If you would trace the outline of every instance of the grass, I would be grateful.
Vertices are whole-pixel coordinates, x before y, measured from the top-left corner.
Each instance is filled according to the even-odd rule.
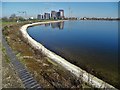
[[[9,57],[7,55],[5,47],[2,46],[2,52],[7,63],[10,63]]]
[[[3,27],[9,25],[13,25],[21,23],[34,22],[41,22],[45,21],[43,22],[48,21],[56,21],[54,20],[31,20],[27,21],[22,21],[17,23],[16,21],[2,21],[1,20],[2,24]]]
[[[9,22],[2,21],[2,27],[13,25],[17,24],[17,22],[13,22],[7,21]]]
[[[18,22],[2,22],[2,24],[3,26],[11,24],[16,24]]]
[[[0,50],[2,51],[2,55],[3,55],[7,63],[10,63],[9,57],[7,55],[6,50],[4,46],[3,47],[0,41]]]
[[[48,58],[46,56],[47,61],[51,63],[52,65],[57,66],[57,64]]]

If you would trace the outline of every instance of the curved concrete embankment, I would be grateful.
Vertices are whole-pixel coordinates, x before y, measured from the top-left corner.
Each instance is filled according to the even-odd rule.
[[[83,81],[96,88],[111,88],[116,89],[116,88],[109,84],[103,81],[92,75],[88,73],[84,70],[83,70],[80,68],[68,62],[68,61],[52,52],[43,46],[43,45],[31,38],[27,32],[27,28],[31,26],[43,24],[48,23],[62,22],[62,20],[58,20],[60,21],[54,21],[44,22],[40,22],[29,24],[27,24],[21,27],[20,32],[21,30],[22,36],[23,36],[26,41],[27,39],[27,41],[30,45],[44,54],[48,57],[53,61],[60,65],[71,72],[72,73],[77,77],[82,79]]]

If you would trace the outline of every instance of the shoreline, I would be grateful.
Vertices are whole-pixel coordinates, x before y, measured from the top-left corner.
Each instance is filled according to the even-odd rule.
[[[59,20],[57,21],[52,21],[44,22],[40,22],[29,24],[23,25],[20,30],[22,34],[22,36],[23,36],[26,41],[27,39],[27,41],[30,45],[44,54],[48,57],[54,62],[55,62],[66,69],[67,70],[69,71],[77,77],[83,79],[83,81],[87,83],[93,87],[98,88],[114,88],[114,89],[116,88],[111,85],[103,81],[92,75],[88,73],[84,70],[83,70],[80,68],[70,63],[63,58],[57,55],[53,52],[52,52],[46,48],[44,46],[33,39],[31,38],[27,32],[27,28],[33,26],[42,24],[51,23],[59,22],[63,22],[63,20]]]

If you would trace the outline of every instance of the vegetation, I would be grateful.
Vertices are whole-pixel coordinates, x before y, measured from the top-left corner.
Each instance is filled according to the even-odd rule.
[[[2,49],[3,55],[7,63],[10,63],[9,57],[7,55],[5,47],[2,46]]]
[[[21,16],[18,20],[18,18],[11,18],[3,17],[1,21],[2,21],[2,27],[8,26],[6,27],[18,24],[33,23],[36,22],[48,21],[55,20],[53,19],[48,20],[50,19],[46,20],[42,19],[44,20],[32,19],[27,19],[27,20],[22,18]],[[56,20],[58,20],[57,18]]]
[[[8,43],[14,51],[16,54],[16,55],[21,62],[22,63],[26,66],[27,70],[29,70],[33,76],[40,84],[43,88],[80,88],[78,89],[84,88],[85,84],[83,83],[81,79],[77,79],[68,71],[67,71],[63,68],[59,66],[55,63],[50,61],[50,59],[48,58],[40,52],[32,47],[27,43],[26,42],[22,37],[20,31],[19,33],[19,28],[26,23],[30,23],[29,21],[24,21],[21,23],[12,23],[12,25],[6,24],[6,25],[3,29],[3,33],[6,37]],[[37,21],[37,20],[31,20],[31,23]],[[38,20],[40,21],[49,21],[47,20]]]
[[[12,25],[17,23],[15,22],[10,22],[6,21],[8,22],[3,21],[2,24],[3,27],[7,25]]]
[[[111,20],[109,21],[114,20],[120,20],[120,18],[99,18],[93,17],[91,18],[85,17],[84,17],[79,20]]]

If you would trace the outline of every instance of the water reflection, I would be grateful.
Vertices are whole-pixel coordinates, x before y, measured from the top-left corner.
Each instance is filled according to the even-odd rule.
[[[53,28],[57,28],[62,29],[64,28],[64,22],[59,22],[55,23],[51,23],[51,27]]]
[[[82,68],[91,73],[96,75],[97,77],[101,78],[116,87],[118,87],[119,83],[118,76],[118,51],[118,22],[114,21],[110,22],[106,21],[65,21],[67,22],[63,22],[48,24],[49,27],[39,26],[32,27],[28,28],[28,31],[29,35],[37,41],[41,43],[47,48],[52,51],[61,56],[70,62]],[[58,32],[61,31],[58,29],[62,29],[62,32]],[[55,28],[53,29],[51,31],[51,28]],[[69,30],[69,34],[68,32]]]
[[[50,26],[50,23],[46,23],[45,26],[46,27]]]

